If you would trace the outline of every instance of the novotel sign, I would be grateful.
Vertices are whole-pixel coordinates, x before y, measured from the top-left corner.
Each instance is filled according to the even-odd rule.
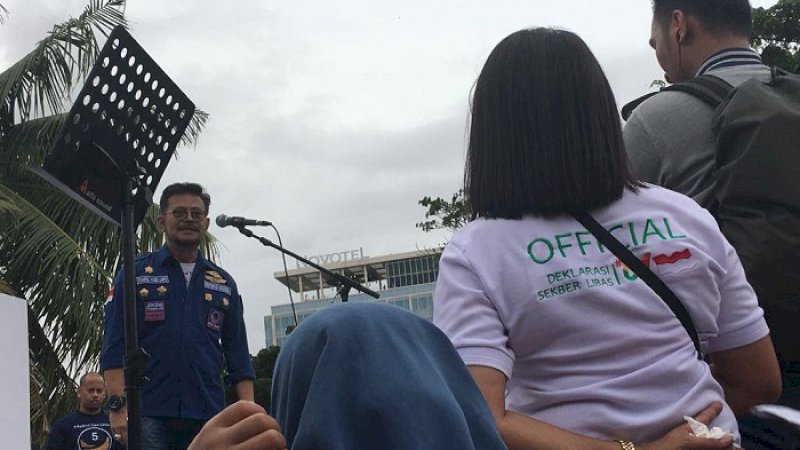
[[[320,255],[310,256],[305,256],[305,258],[314,263],[321,265],[326,265],[349,261],[356,261],[368,258],[364,256],[363,246],[358,249],[345,251]],[[296,260],[297,268],[307,267],[309,266]]]

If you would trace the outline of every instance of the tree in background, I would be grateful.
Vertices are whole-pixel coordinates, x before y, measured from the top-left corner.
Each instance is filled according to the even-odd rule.
[[[253,357],[253,363],[256,375],[256,379],[254,385],[255,401],[269,411],[271,410],[271,390],[272,380],[275,364],[280,350],[280,346],[271,346],[261,350],[257,355]]]
[[[120,251],[118,227],[107,222],[25,169],[26,165],[41,166],[72,102],[70,97],[83,82],[111,30],[118,25],[126,25],[124,14],[125,0],[90,0],[82,14],[54,27],[26,56],[0,74],[0,291],[26,298],[29,304],[28,317],[30,360],[31,435],[34,442],[42,443],[53,420],[75,408],[74,379],[76,375],[96,368],[101,342],[103,303],[119,262]],[[148,212],[138,232],[139,251],[150,251],[163,243],[155,224],[158,211],[155,205]],[[197,112],[183,139],[184,144],[195,142],[208,114]],[[203,245],[209,258],[217,256],[213,237]],[[4,21],[14,17],[0,5],[0,17]]]
[[[254,399],[256,403],[260,405],[269,412],[271,409],[271,388],[274,369],[278,355],[280,351],[280,346],[271,346],[260,350],[255,356],[251,356],[251,360],[253,364],[256,376],[254,383]],[[226,398],[228,405],[238,400],[234,386],[227,386],[226,391]]]
[[[776,66],[795,72],[800,72],[800,0],[780,0],[772,8],[753,8],[753,34],[751,40],[752,44],[761,54],[764,61],[767,65]]]
[[[417,202],[418,204],[426,208],[425,221],[417,223],[416,227],[421,229],[426,232],[434,230],[443,229],[454,231],[460,228],[464,225],[469,222],[470,218],[469,206],[466,202],[463,189],[460,189],[454,193],[449,201],[440,197],[433,198],[427,196]]]

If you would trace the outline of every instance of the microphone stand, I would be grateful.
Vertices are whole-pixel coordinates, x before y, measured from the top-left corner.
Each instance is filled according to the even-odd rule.
[[[240,233],[248,237],[254,238],[260,242],[265,246],[271,247],[285,254],[318,270],[334,279],[335,284],[338,288],[337,292],[341,297],[343,302],[347,302],[349,297],[349,292],[351,288],[377,299],[380,294],[340,274],[335,273],[298,255],[295,253],[263,237],[256,235],[250,230],[242,226],[236,226]]]

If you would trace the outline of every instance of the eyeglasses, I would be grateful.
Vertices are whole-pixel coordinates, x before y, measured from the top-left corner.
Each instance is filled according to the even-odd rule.
[[[194,209],[188,210],[180,208],[165,212],[171,214],[179,221],[183,221],[189,219],[189,218],[193,221],[199,221],[204,219],[207,215],[207,211],[199,209]]]

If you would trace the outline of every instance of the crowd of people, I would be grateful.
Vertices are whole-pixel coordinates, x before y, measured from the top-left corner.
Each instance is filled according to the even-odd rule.
[[[294,330],[279,354],[274,373],[270,413],[253,402],[254,371],[249,357],[240,296],[233,278],[198,251],[209,222],[210,197],[198,183],[178,183],[164,189],[157,223],[167,242],[159,251],[136,257],[136,298],[141,346],[150,354],[142,398],[142,450],[401,449],[523,449],[674,450],[800,448],[798,437],[785,436],[778,444],[765,437],[764,423],[750,413],[755,405],[776,403],[799,409],[800,367],[791,341],[798,333],[777,321],[768,306],[781,302],[757,297],[736,250],[722,233],[715,217],[716,137],[712,128],[715,109],[687,92],[664,91],[641,102],[623,127],[611,88],[596,58],[576,33],[550,28],[534,28],[514,32],[495,46],[479,75],[473,91],[464,187],[473,220],[454,234],[441,255],[432,324],[400,308],[370,303],[340,304],[314,314]],[[654,0],[650,43],[669,83],[679,83],[707,73],[735,87],[753,79],[769,83],[773,73],[749,46],[751,4],[746,0]],[[53,424],[47,450],[117,449],[128,441],[122,309],[123,277],[120,273],[106,302],[101,371],[83,376],[77,390],[79,410]],[[681,303],[693,326],[688,328],[644,277],[584,224],[595,220],[647,267]],[[725,431],[720,437],[698,437],[685,417]],[[224,381],[233,386],[240,401],[225,408]],[[101,406],[108,388],[107,414]]]

